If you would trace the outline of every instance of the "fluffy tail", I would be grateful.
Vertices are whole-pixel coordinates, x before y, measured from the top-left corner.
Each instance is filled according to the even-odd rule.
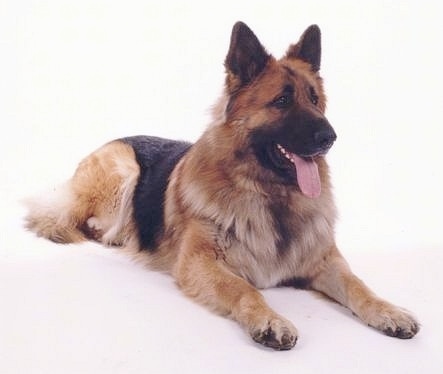
[[[44,237],[58,243],[71,243],[83,241],[87,239],[84,234],[80,229],[82,223],[78,214],[74,214],[75,208],[75,195],[71,188],[70,181],[40,196],[31,198],[24,200],[24,204],[28,207],[29,212],[25,218],[25,225],[28,230],[35,232],[39,237]]]

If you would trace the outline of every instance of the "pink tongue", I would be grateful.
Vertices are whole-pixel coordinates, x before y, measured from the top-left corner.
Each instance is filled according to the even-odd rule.
[[[298,184],[303,194],[311,198],[315,198],[320,196],[321,190],[321,184],[317,165],[313,159],[304,159],[296,155],[291,153],[290,155],[296,167],[297,178]]]

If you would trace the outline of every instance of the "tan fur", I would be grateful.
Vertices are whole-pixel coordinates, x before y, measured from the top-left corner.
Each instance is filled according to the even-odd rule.
[[[244,88],[241,79],[228,70],[225,92],[214,109],[214,120],[201,137],[175,167],[170,177],[165,197],[163,234],[154,252],[139,251],[131,201],[140,172],[132,147],[117,141],[107,144],[84,160],[79,166],[73,178],[52,198],[45,202],[33,201],[26,225],[38,234],[58,242],[80,241],[88,236],[107,244],[120,244],[155,269],[171,273],[184,293],[217,312],[238,321],[256,341],[276,349],[291,349],[297,340],[297,331],[292,323],[270,309],[257,289],[277,286],[295,279],[304,280],[309,288],[322,292],[351,310],[366,323],[392,336],[409,339],[418,331],[419,325],[409,313],[377,297],[352,272],[335,245],[334,230],[336,211],[331,190],[328,166],[323,156],[316,157],[322,188],[321,195],[314,200],[305,196],[293,185],[280,183],[271,170],[261,167],[249,145],[250,134],[257,128],[281,120],[283,113],[268,103],[281,92],[283,86],[289,82],[296,88],[296,106],[318,117],[324,114],[326,103],[322,80],[308,63],[297,58],[301,46],[292,45],[286,56],[278,61],[271,57],[262,72]],[[289,229],[288,238],[281,238],[274,209],[285,213],[281,219]],[[318,104],[314,105],[308,95],[308,87],[313,87],[318,95]],[[284,239],[288,248],[280,248]]]
[[[48,192],[43,196],[30,199],[27,202],[30,212],[26,218],[26,227],[39,235],[61,243],[79,242],[88,238],[98,240],[108,245],[130,243],[136,246],[137,238],[132,218],[132,200],[133,192],[139,176],[139,166],[135,159],[134,150],[129,146],[116,141],[102,147],[83,160],[79,165],[72,179],[60,187]]]

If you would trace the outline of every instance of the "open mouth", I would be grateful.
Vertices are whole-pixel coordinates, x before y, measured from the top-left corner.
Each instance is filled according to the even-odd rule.
[[[299,188],[304,195],[311,198],[316,198],[320,196],[321,192],[321,182],[317,164],[313,157],[322,155],[325,152],[319,152],[309,156],[300,156],[289,151],[280,144],[276,144],[276,148],[280,154],[288,161],[286,167],[293,168],[296,174]]]

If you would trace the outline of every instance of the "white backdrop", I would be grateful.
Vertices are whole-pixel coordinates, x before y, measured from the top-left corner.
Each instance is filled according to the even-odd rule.
[[[22,230],[20,220],[23,213],[17,202],[21,198],[59,182],[70,176],[79,160],[104,142],[120,136],[143,134],[195,140],[209,121],[208,110],[221,91],[224,79],[223,63],[228,46],[231,28],[235,21],[243,20],[251,27],[268,50],[276,56],[282,55],[289,44],[295,42],[307,26],[317,22],[323,33],[322,71],[329,100],[327,115],[339,136],[329,155],[340,218],[337,230],[338,243],[346,255],[383,286],[391,283],[391,294],[414,307],[423,291],[417,284],[427,288],[432,301],[431,287],[441,298],[442,282],[441,274],[443,241],[441,236],[443,201],[441,194],[443,179],[441,164],[442,115],[442,13],[437,1],[242,1],[232,2],[65,0],[24,1],[2,0],[0,4],[0,121],[3,133],[0,139],[0,185],[3,196],[1,215],[0,277],[4,290],[2,301],[9,305],[29,298],[34,303],[62,305],[63,301],[43,293],[36,300],[20,274],[25,262],[33,284],[48,280],[34,271],[49,258],[62,287],[67,286],[71,272],[84,280],[85,303],[95,298],[88,285],[104,273],[117,283],[127,281],[120,273],[125,271],[137,278],[152,277],[171,293],[170,281],[133,269],[133,265],[91,245],[79,253],[35,238]],[[22,334],[30,326],[23,321],[7,324],[17,314],[14,308],[3,308],[4,339],[7,349],[6,372],[29,372],[19,365],[21,353],[30,359],[23,365],[36,366],[46,372],[52,367],[69,372],[55,356],[51,367],[36,356],[51,357],[42,349],[48,336],[39,330],[42,345],[27,354],[20,346]],[[132,358],[115,362],[104,353],[90,358],[91,372],[106,370],[125,373],[152,368],[143,364],[142,352],[134,348]],[[167,360],[166,351],[153,348],[141,337],[129,336],[126,340],[146,346]],[[57,339],[52,341],[69,361],[69,349],[82,351],[82,343],[67,347]],[[229,345],[244,345],[248,343],[230,322],[222,327],[232,330],[235,338]],[[61,337],[67,324],[58,317],[42,313],[45,319],[54,322]],[[422,305],[422,311],[442,312],[440,302],[432,307]],[[383,265],[389,274],[376,279],[380,263],[391,260]],[[184,300],[165,297],[173,310]],[[390,277],[393,267],[401,272],[394,286]],[[122,262],[123,271],[105,266],[113,261]],[[437,357],[430,357],[428,373],[436,368]],[[225,324],[207,314],[200,314],[213,324]],[[395,287],[416,285],[415,294]],[[189,338],[192,344],[205,344],[202,337]],[[281,294],[277,289],[267,295],[278,300]],[[311,357],[319,347],[312,344],[309,348]],[[105,343],[92,333],[98,346]],[[111,309],[111,300],[99,300]],[[355,321],[341,317],[351,325],[350,335]],[[370,252],[384,257],[374,260]],[[375,342],[383,337],[370,335]],[[25,326],[14,334],[17,325]],[[118,296],[108,295],[114,303]],[[193,310],[194,304],[182,304]],[[75,310],[85,313],[78,305]]]

